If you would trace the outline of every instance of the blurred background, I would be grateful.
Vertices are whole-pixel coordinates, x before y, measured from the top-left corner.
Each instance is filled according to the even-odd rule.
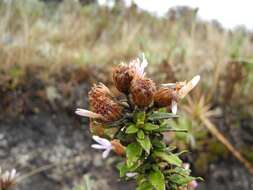
[[[103,82],[110,87],[112,83],[111,72],[113,66],[123,61],[129,61],[144,52],[150,64],[146,73],[158,83],[172,82],[190,79],[198,73],[202,76],[201,82],[188,98],[181,102],[179,112],[181,117],[170,124],[190,130],[188,134],[166,133],[167,141],[177,146],[179,150],[189,149],[189,154],[183,157],[184,161],[191,163],[193,175],[201,176],[206,180],[198,186],[197,190],[253,190],[253,35],[252,8],[250,0],[222,1],[211,1],[127,0],[98,0],[0,0],[0,163],[2,168],[7,169],[16,168],[25,178],[15,189],[20,190],[54,190],[58,189],[62,190],[125,190],[134,189],[132,182],[120,182],[115,165],[117,159],[113,156],[106,160],[102,160],[101,153],[90,148],[92,142],[88,126],[88,120],[75,115],[74,111],[76,107],[88,108],[87,94],[92,84],[99,81]]]

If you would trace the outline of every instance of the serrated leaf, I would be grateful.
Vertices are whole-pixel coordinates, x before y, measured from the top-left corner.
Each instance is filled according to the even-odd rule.
[[[134,143],[132,143],[128,145],[126,149],[127,163],[127,167],[129,168],[133,166],[138,160],[142,153],[142,147],[136,142]]]
[[[144,130],[151,131],[159,129],[159,126],[151,123],[146,123],[143,128]]]
[[[164,119],[169,119],[176,118],[179,116],[171,113],[157,112],[155,112],[151,114],[148,118],[148,120],[152,121]]]
[[[165,181],[164,176],[160,170],[155,170],[157,171],[152,171],[149,175],[149,180],[153,187],[157,190],[165,190]]]
[[[137,134],[137,137],[140,139],[144,139],[145,135],[143,131],[141,130],[139,130]]]
[[[146,137],[145,135],[143,139],[141,139],[137,138],[138,143],[139,143],[144,150],[149,154],[150,152],[151,147],[151,143],[149,138],[150,137],[146,135]]]
[[[139,129],[133,124],[132,124],[128,126],[126,130],[127,135],[128,134],[132,134],[137,133]]]
[[[158,157],[164,160],[165,161],[166,161],[170,164],[178,166],[181,166],[182,164],[182,160],[176,155],[171,153],[169,154],[165,152],[159,152],[157,151],[153,153],[153,156]]]

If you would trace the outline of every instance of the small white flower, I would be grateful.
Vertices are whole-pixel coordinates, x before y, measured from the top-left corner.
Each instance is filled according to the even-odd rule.
[[[141,58],[138,58],[134,60],[129,63],[129,66],[134,68],[136,72],[139,77],[144,77],[145,75],[145,71],[144,73],[146,66],[147,68],[148,63],[144,53],[142,53],[142,60],[139,59]]]
[[[15,169],[10,170],[12,171],[8,171],[2,172],[2,171],[0,167],[0,189],[3,190],[1,189],[6,189],[6,190],[10,188],[14,185],[15,185],[16,181],[16,179],[18,176],[18,174]]]
[[[91,137],[99,144],[93,144],[91,147],[95,149],[104,150],[104,151],[102,155],[103,158],[109,157],[108,156],[110,152],[113,148],[113,147],[110,141],[104,138],[103,138],[96,136]]]
[[[126,176],[130,178],[134,177],[139,174],[135,172],[129,172],[125,174],[127,175]]]
[[[91,111],[79,108],[77,108],[75,112],[77,114],[81,116],[92,118],[96,118],[94,119],[98,118],[103,119],[103,116],[99,114],[95,113]]]

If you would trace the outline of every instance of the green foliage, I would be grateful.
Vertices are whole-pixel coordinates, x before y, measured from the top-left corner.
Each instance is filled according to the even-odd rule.
[[[178,153],[173,153],[174,148],[167,145],[163,142],[163,132],[165,131],[186,132],[186,130],[178,127],[171,127],[168,122],[168,119],[175,118],[175,115],[161,111],[150,111],[146,113],[142,111],[140,112],[135,112],[132,121],[127,124],[121,125],[123,129],[125,125],[127,126],[125,130],[118,129],[121,133],[121,135],[117,137],[122,141],[126,141],[127,138],[130,143],[126,146],[126,162],[118,164],[119,173],[121,178],[129,179],[128,174],[133,173],[137,174],[133,177],[137,180],[137,190],[164,190],[168,187],[176,189],[183,186],[196,178],[190,176],[190,171],[182,167],[183,162],[178,156],[184,152]]]

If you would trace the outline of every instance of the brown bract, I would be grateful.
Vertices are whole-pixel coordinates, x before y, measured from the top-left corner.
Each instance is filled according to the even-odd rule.
[[[155,83],[150,79],[138,77],[132,81],[130,90],[133,102],[134,102],[134,104],[140,108],[144,108],[149,106],[153,101],[154,94],[156,89]]]
[[[166,107],[171,105],[172,101],[172,100],[176,100],[177,102],[177,98],[176,91],[174,89],[168,88],[162,88],[158,90],[157,90],[154,95],[154,102],[155,106],[162,107]]]
[[[112,147],[113,145],[113,150],[114,150],[116,154],[121,155],[121,156],[125,154],[125,147],[121,144],[119,140],[115,139],[111,141]]]
[[[120,92],[127,94],[129,94],[129,91],[131,83],[135,75],[135,70],[129,66],[123,65],[119,65],[121,66],[116,67],[113,72],[113,80],[116,87]]]
[[[89,101],[91,108],[92,111],[98,114],[100,114],[104,117],[103,121],[108,122],[110,122],[118,120],[120,117],[121,119],[123,109],[119,104],[113,101],[106,90],[99,85],[94,85],[92,89],[90,90],[89,95]]]

